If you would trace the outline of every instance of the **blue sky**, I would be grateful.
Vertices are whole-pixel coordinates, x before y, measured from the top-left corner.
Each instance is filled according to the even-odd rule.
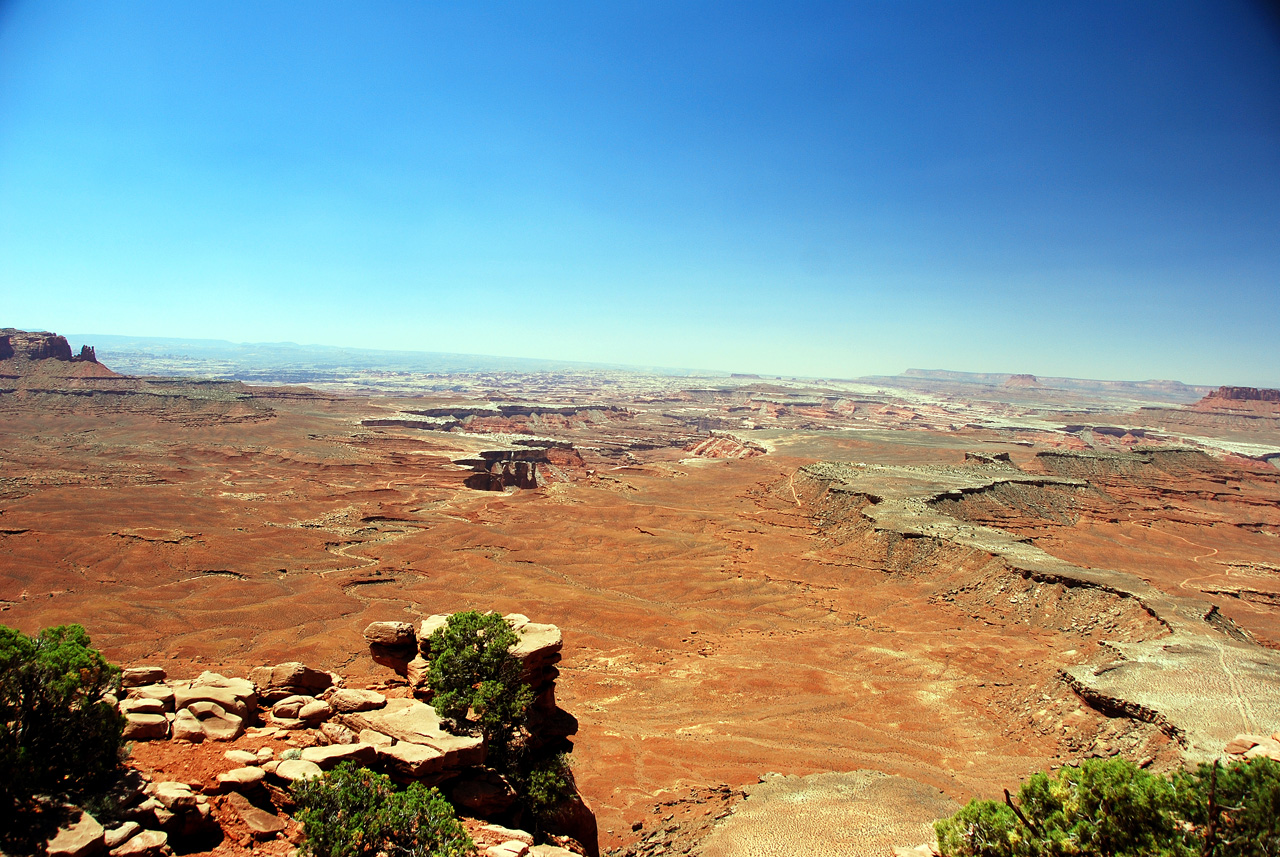
[[[0,3],[0,324],[77,332],[313,343],[845,377],[918,367],[1280,386],[1280,29],[1264,7],[1236,1],[1167,2],[568,3]]]

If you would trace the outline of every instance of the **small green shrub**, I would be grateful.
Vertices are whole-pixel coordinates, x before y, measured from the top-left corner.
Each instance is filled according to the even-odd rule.
[[[561,804],[575,793],[572,774],[566,754],[559,753],[537,761],[528,766],[527,772],[518,772],[515,778],[517,787],[525,807],[535,822],[535,827],[541,828],[545,821]]]
[[[10,808],[40,794],[59,796],[79,794],[103,783],[119,770],[124,719],[103,697],[117,687],[119,671],[90,646],[90,637],[79,624],[45,628],[33,638],[15,629],[0,626],[0,801]]]
[[[392,857],[461,857],[475,853],[474,844],[456,818],[453,808],[437,790],[415,783],[402,791],[396,790],[386,776],[345,763],[323,776],[293,784],[292,793],[299,808],[297,816],[305,832],[301,852],[312,857],[377,857],[380,853]]]
[[[1179,815],[1194,826],[1198,840],[1207,844],[1200,850],[1206,853],[1244,857],[1280,857],[1280,763],[1263,757],[1215,769],[1215,765],[1203,764],[1194,772],[1180,772],[1172,779],[1178,794]]]
[[[1110,760],[1088,760],[1079,767],[1065,767],[1053,776],[1038,772],[1021,786],[1017,802],[973,801],[952,817],[935,823],[941,852],[946,857],[1182,857],[1240,854],[1244,857],[1280,857],[1280,765],[1266,758],[1234,763],[1222,769],[1203,764],[1197,772],[1181,772],[1169,779],[1146,772],[1118,757]]]
[[[436,630],[429,639],[431,662],[428,677],[433,706],[441,716],[453,722],[455,727],[465,731],[478,728],[485,737],[492,759],[500,763],[505,757],[513,735],[524,723],[526,712],[533,699],[532,690],[520,681],[521,663],[511,652],[519,638],[500,614],[465,611],[451,615],[446,625]]]

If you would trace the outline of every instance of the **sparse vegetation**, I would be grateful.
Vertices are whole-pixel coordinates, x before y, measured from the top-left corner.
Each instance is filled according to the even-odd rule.
[[[94,650],[84,628],[75,624],[46,628],[33,637],[0,625],[0,798],[6,811],[39,794],[55,796],[76,795],[101,784],[119,769],[124,719],[103,696],[116,688],[119,671]]]
[[[433,694],[432,704],[441,716],[452,721],[456,728],[466,731],[478,728],[485,738],[492,761],[505,763],[512,738],[523,724],[527,710],[533,699],[532,690],[520,680],[521,664],[511,651],[518,641],[516,634],[500,614],[465,611],[451,614],[446,625],[436,630],[430,638],[431,663],[428,680]]]
[[[1218,767],[1203,764],[1196,772],[1180,772],[1170,779],[1143,771],[1127,761],[1118,759],[1088,761],[1079,767],[1065,767],[1053,776],[1039,772],[1022,785],[1016,802],[1006,791],[1006,802],[973,801],[953,817],[935,823],[940,847],[944,857],[1056,857],[1075,854],[1083,857],[1175,857],[1238,855],[1245,857],[1277,857],[1280,853],[1280,764],[1264,758]]]
[[[517,774],[517,785],[523,799],[525,807],[539,829],[544,826],[547,818],[559,806],[574,794],[573,778],[566,754],[558,753],[529,766],[528,771]]]
[[[403,790],[397,790],[386,776],[345,763],[323,776],[294,784],[292,792],[299,809],[296,816],[303,826],[305,838],[300,851],[310,857],[377,857],[380,853],[392,857],[461,857],[475,853],[474,844],[455,816],[453,807],[437,790],[415,783]]]

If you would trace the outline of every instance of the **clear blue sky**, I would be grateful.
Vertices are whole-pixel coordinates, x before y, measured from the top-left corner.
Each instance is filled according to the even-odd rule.
[[[844,377],[919,367],[1280,386],[1280,33],[1274,13],[1244,0],[1052,3],[1019,2],[671,3],[119,3],[0,0],[0,325],[71,331],[416,349]]]

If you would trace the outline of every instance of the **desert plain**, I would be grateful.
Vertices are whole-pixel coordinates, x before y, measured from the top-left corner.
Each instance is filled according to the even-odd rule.
[[[1276,391],[936,372],[842,380],[645,374],[620,370],[452,372],[446,375],[290,374],[291,384],[140,373],[148,364],[101,354],[76,360],[50,339],[7,329],[0,367],[0,621],[25,631],[78,621],[114,663],[162,665],[172,677],[300,660],[358,681],[386,681],[360,636],[367,624],[470,609],[521,613],[564,631],[557,702],[578,720],[571,763],[579,789],[596,814],[601,848],[628,853],[772,854],[787,841],[813,853],[884,853],[928,839],[928,822],[975,797],[997,797],[1031,772],[1118,754],[1157,771],[1220,755],[1233,736],[1280,731],[1280,396]],[[768,801],[790,808],[782,829]]]

